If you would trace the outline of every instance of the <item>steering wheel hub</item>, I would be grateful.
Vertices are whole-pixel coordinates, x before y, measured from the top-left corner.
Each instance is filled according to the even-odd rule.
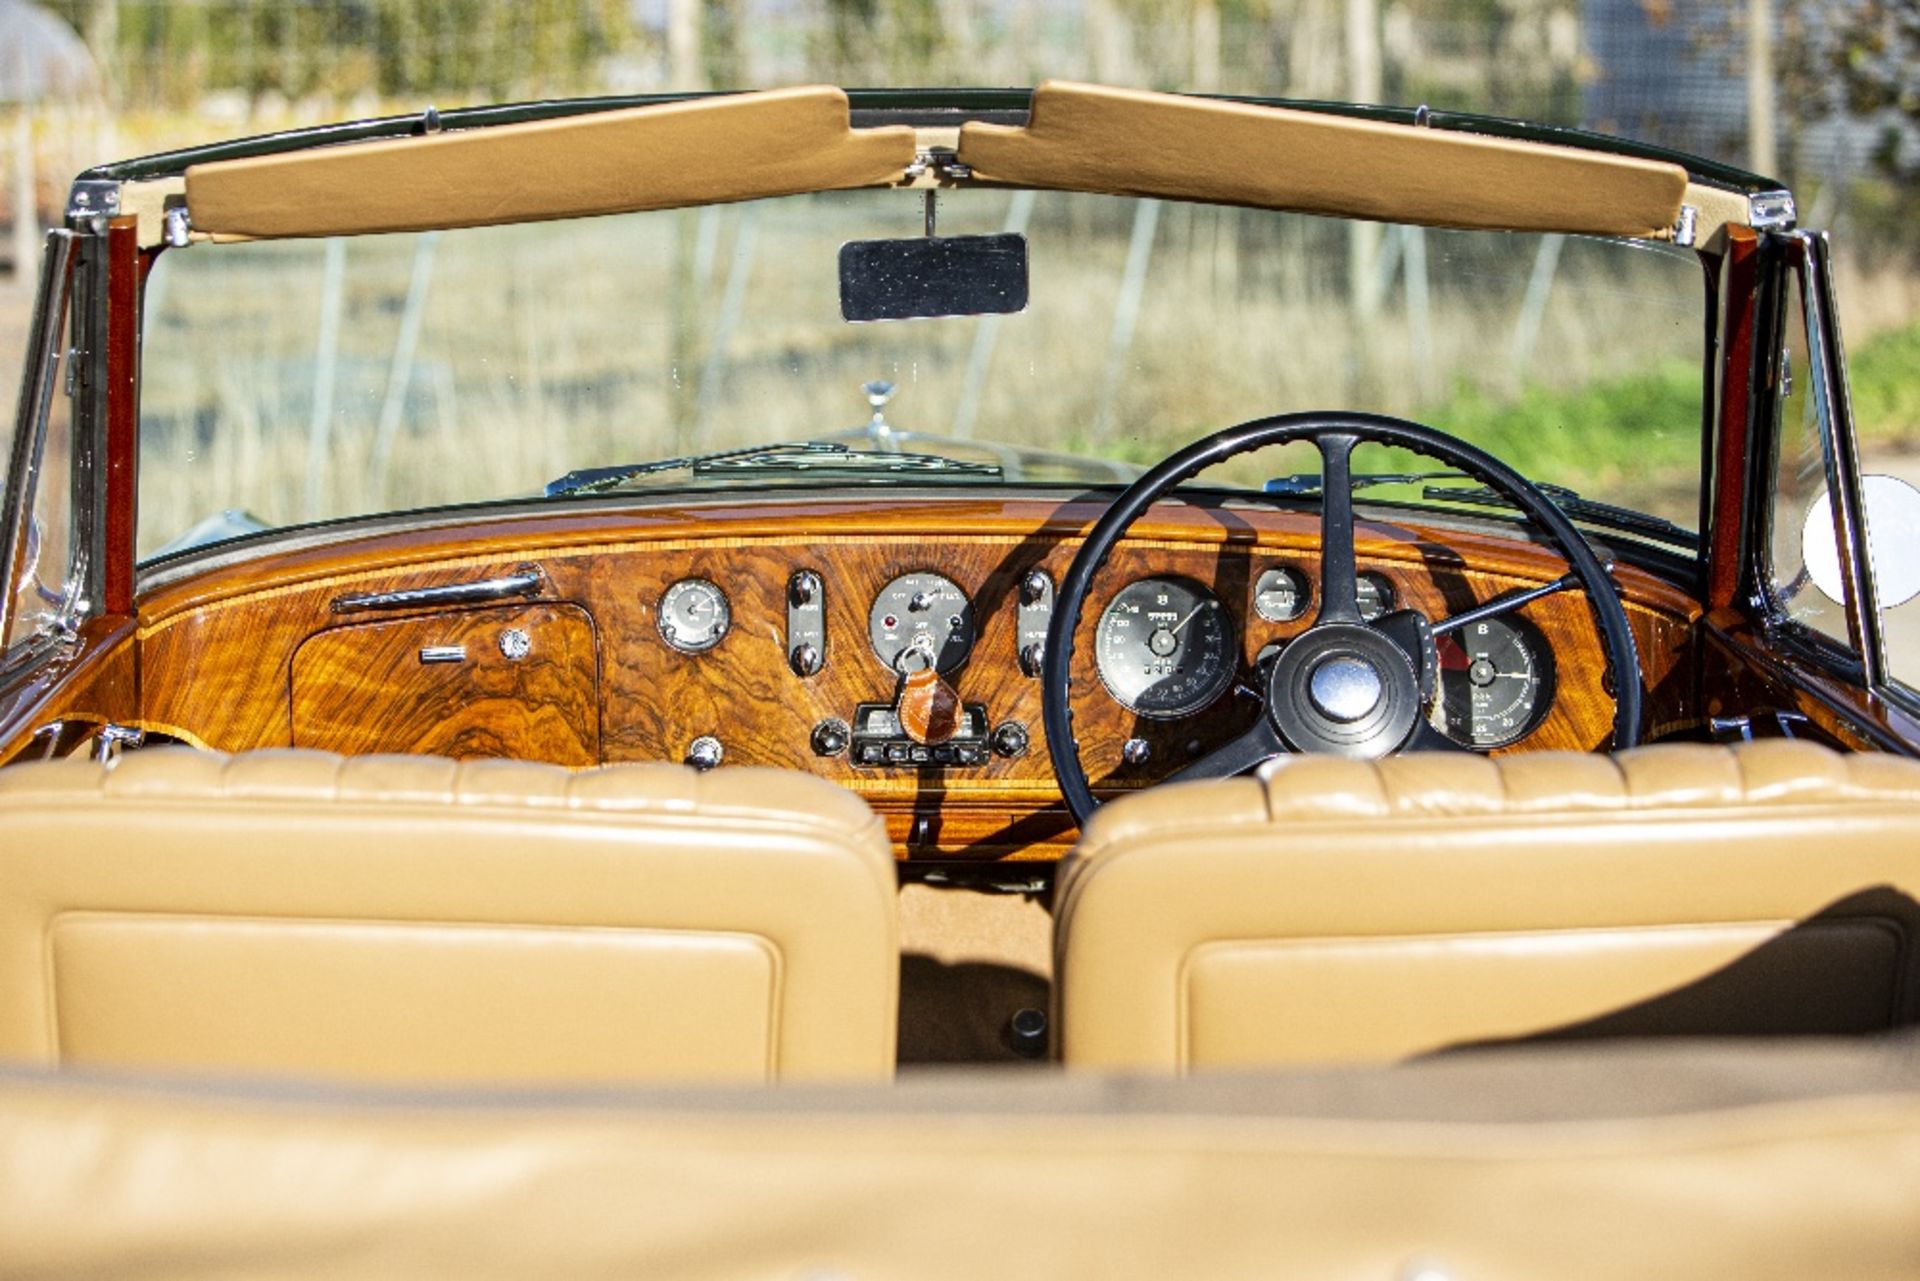
[[[1350,722],[1360,719],[1377,706],[1383,691],[1381,678],[1376,670],[1363,660],[1346,655],[1322,660],[1311,674],[1307,683],[1310,700],[1318,711],[1335,721]]]
[[[1370,758],[1383,756],[1401,748],[1414,727],[1421,708],[1418,676],[1408,657],[1386,636],[1363,624],[1320,624],[1290,642],[1282,652],[1269,678],[1267,710],[1274,728],[1291,750]]]

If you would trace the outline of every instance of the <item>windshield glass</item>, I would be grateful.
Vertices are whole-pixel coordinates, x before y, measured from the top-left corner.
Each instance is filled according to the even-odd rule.
[[[1657,514],[1692,530],[1697,520],[1705,293],[1700,262],[1689,250],[1571,237],[1457,232],[1100,196],[979,189],[939,193],[938,234],[1025,233],[1031,295],[1019,314],[851,323],[840,316],[839,247],[851,240],[924,235],[923,192],[863,191],[555,223],[348,239],[203,245],[163,253],[149,280],[142,373],[140,547],[143,558],[260,529],[384,512],[537,496],[568,473],[773,443],[838,442],[849,451],[823,470],[798,449],[649,471],[609,490],[821,484],[1087,483],[1124,478],[1198,436],[1244,419],[1300,410],[1358,409],[1413,417],[1483,446],[1533,479],[1569,487],[1590,501]],[[1247,487],[1317,467],[1312,450],[1262,452],[1201,479]],[[1355,471],[1413,471],[1420,462],[1379,448],[1356,456]],[[1424,486],[1370,488],[1362,500],[1428,501]],[[872,456],[899,450],[925,461],[891,469]]]

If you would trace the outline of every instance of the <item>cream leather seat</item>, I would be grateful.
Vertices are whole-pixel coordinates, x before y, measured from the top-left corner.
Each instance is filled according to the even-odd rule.
[[[1056,900],[1056,1023],[1068,1064],[1164,1071],[1235,1065],[1397,1060],[1462,1045],[1530,1038],[1641,1034],[1857,1033],[1920,1021],[1920,763],[1879,755],[1842,755],[1806,742],[1772,741],[1729,747],[1663,744],[1610,757],[1544,753],[1491,759],[1453,754],[1408,755],[1374,763],[1319,757],[1289,758],[1268,775],[1161,787],[1102,808],[1063,870]]]
[[[626,765],[579,773],[545,765],[272,751],[230,757],[180,748],[129,753],[110,769],[81,760],[0,769],[0,1058],[41,1064],[405,1082],[521,1083],[889,1077],[895,1057],[898,960],[891,848],[878,818],[851,794],[800,774],[745,768],[702,774],[674,765]]]

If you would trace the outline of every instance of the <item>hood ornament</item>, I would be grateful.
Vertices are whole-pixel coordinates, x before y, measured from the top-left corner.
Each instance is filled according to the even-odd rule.
[[[876,446],[889,449],[898,449],[893,426],[885,419],[885,407],[895,394],[896,388],[892,382],[882,379],[875,379],[862,384],[862,389],[872,410],[872,416],[866,428],[866,434]]]

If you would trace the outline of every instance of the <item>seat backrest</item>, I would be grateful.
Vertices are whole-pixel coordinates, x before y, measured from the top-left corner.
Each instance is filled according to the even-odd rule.
[[[888,1077],[895,1058],[898,960],[892,852],[879,819],[855,796],[806,775],[744,767],[701,774],[677,765],[624,765],[583,772],[527,763],[269,751],[234,756],[165,747],[127,754],[111,767],[73,759],[0,769],[0,1058],[45,1064],[400,1082],[525,1083]]]
[[[1392,1061],[1468,1044],[1616,1034],[1747,1035],[1862,1032],[1920,1021],[1920,763],[1881,755],[1846,755],[1784,739],[1736,746],[1660,745],[1609,756],[1417,754],[1371,763],[1324,757],[1289,757],[1263,776],[1165,786],[1104,806],[1063,869],[1056,899],[1056,1029],[1068,1063],[1165,1071],[1232,1065]]]

